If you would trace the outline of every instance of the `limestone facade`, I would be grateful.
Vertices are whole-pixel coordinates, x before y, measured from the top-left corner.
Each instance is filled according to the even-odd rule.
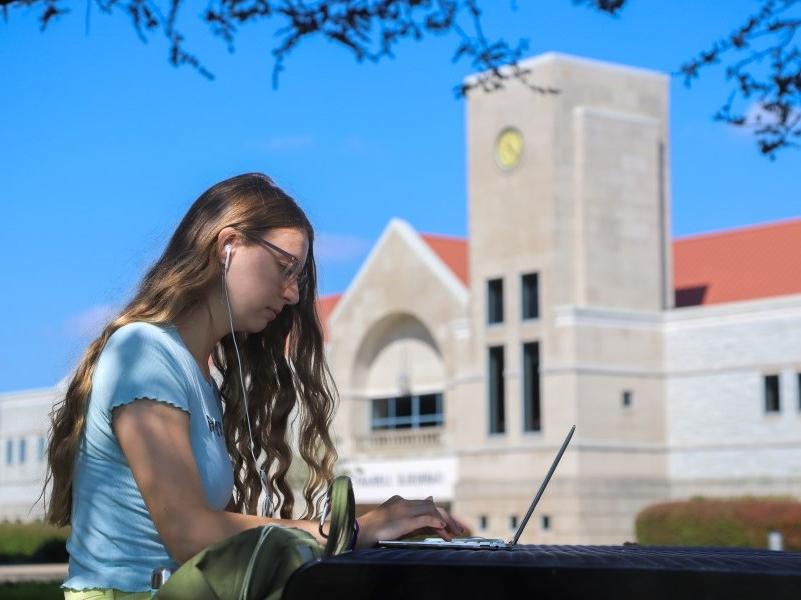
[[[532,82],[560,93],[541,96],[520,85],[488,94],[474,94],[467,102],[469,273],[462,287],[406,222],[392,221],[361,270],[329,316],[329,356],[343,397],[336,424],[343,458],[366,508],[391,494],[426,495],[427,489],[414,482],[429,479],[450,508],[483,535],[509,537],[525,511],[570,424],[577,424],[576,435],[522,539],[529,542],[617,543],[634,539],[634,516],[650,503],[700,494],[801,494],[801,415],[798,394],[801,359],[801,295],[722,305],[674,309],[670,223],[668,79],[662,74],[550,54],[523,62]],[[443,396],[443,426],[377,430],[369,412],[378,397],[418,395],[438,390]],[[527,385],[524,346],[537,343],[541,424],[536,430],[526,430]],[[503,349],[503,431],[493,421],[491,348]],[[780,374],[784,407],[779,414],[765,414],[763,378],[772,371]],[[534,319],[522,317],[524,275],[536,274],[539,312]],[[508,130],[524,141],[509,167],[497,159]],[[491,280],[502,280],[502,320],[493,324],[491,320]],[[386,472],[406,472],[408,477],[371,478],[383,460]],[[446,458],[456,462],[451,479],[435,465]]]

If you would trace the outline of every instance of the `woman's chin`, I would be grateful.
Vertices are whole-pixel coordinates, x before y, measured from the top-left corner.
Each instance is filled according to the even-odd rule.
[[[249,333],[258,333],[264,330],[275,318],[274,313],[268,310],[263,312],[259,317],[253,320],[252,327],[249,331]]]
[[[237,327],[237,331],[241,331],[250,334],[263,332],[276,318],[275,313],[269,309],[263,309],[265,310],[250,314],[247,320],[242,319],[241,325]]]

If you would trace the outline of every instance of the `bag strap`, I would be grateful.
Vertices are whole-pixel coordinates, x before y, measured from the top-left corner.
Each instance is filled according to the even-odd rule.
[[[346,476],[339,476],[334,479],[329,488],[328,501],[331,515],[329,532],[325,550],[325,556],[329,557],[337,555],[349,549],[354,534],[355,514],[355,503],[351,480]]]

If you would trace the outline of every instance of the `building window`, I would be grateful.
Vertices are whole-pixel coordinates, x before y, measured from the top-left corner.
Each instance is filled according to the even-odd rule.
[[[490,347],[488,351],[489,391],[490,433],[505,433],[505,393],[504,370],[504,350],[503,346],[497,346],[495,347]]]
[[[479,518],[479,529],[482,530],[486,530],[488,526],[488,519],[487,515],[480,515]]]
[[[801,372],[797,373],[797,382],[798,402],[798,408],[800,412],[801,410]]]
[[[521,297],[522,319],[535,319],[539,318],[539,297],[538,273],[529,273],[521,276]]]
[[[764,378],[764,387],[765,413],[780,412],[779,375],[766,375]]]
[[[433,394],[426,394],[417,396],[418,402],[418,407],[417,411],[420,427],[437,426],[443,425],[443,397],[441,393],[435,393]]]
[[[542,515],[541,518],[541,528],[544,530],[549,530],[551,526],[550,516],[546,515]]]
[[[381,430],[419,428],[444,425],[442,393],[432,393],[419,395],[374,399],[372,401],[371,429],[374,431]]]
[[[532,342],[523,344],[523,369],[524,417],[524,431],[541,431],[541,426],[540,373],[539,364],[539,343],[535,342]]]
[[[38,457],[40,461],[44,460],[46,449],[46,442],[45,437],[41,436],[38,439]]]
[[[413,400],[411,396],[401,396],[393,399],[395,406],[395,417],[394,428],[398,429],[413,428]]]
[[[20,464],[24,463],[26,459],[26,441],[25,437],[18,440],[18,459]]]
[[[511,530],[516,530],[518,526],[518,517],[515,515],[513,515],[509,517],[509,526]]]
[[[494,279],[488,281],[487,290],[487,320],[488,324],[502,323],[504,319],[503,308],[503,279]]]
[[[622,392],[622,406],[625,408],[631,408],[633,401],[633,394],[630,390],[626,390]]]
[[[6,453],[5,451],[6,459],[6,464],[9,465],[13,464],[13,442],[9,438],[6,442]]]

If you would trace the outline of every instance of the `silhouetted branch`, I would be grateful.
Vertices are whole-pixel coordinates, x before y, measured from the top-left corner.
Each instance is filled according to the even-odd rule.
[[[602,12],[605,12],[611,15],[617,15],[622,9],[628,0],[573,0],[574,4],[584,5],[588,5]]]
[[[488,38],[483,28],[480,0],[210,0],[201,18],[232,52],[239,27],[271,19],[279,21],[273,74],[274,87],[293,49],[310,37],[320,37],[351,52],[358,61],[392,58],[395,47],[403,40],[419,40],[432,35],[455,35],[458,40],[452,61],[468,60],[476,75],[453,88],[460,98],[475,89],[492,91],[504,88],[509,80],[517,80],[536,93],[553,94],[559,91],[530,81],[530,71],[518,63],[529,46],[525,38],[513,46],[504,40]],[[761,152],[773,159],[778,150],[798,145],[801,134],[801,56],[796,37],[801,25],[801,0],[759,0],[761,8],[736,30],[679,68],[687,86],[698,77],[701,69],[734,55],[737,59],[724,71],[735,87],[714,118],[735,126],[752,128]],[[169,42],[169,62],[176,66],[189,65],[207,78],[214,76],[186,46],[178,27],[179,14],[185,0],[83,0],[99,7],[105,13],[121,12],[127,15],[141,40],[159,31]],[[76,0],[0,0],[0,9],[7,20],[10,8],[38,7],[41,29],[71,10],[67,7]],[[612,16],[619,16],[630,0],[571,0],[575,3]],[[516,0],[510,0],[511,9],[517,9]]]
[[[680,67],[686,86],[699,76],[700,69],[721,62],[723,54],[745,53],[744,57],[726,68],[726,78],[733,81],[735,85],[726,102],[715,115],[715,119],[740,127],[748,127],[754,131],[760,151],[773,160],[778,150],[789,147],[798,147],[801,135],[801,55],[796,37],[801,27],[801,0],[763,0],[761,8],[726,38],[717,42]]]
[[[399,42],[409,39],[420,40],[429,35],[456,34],[460,40],[452,60],[468,58],[475,70],[488,71],[475,86],[487,89],[498,89],[510,77],[524,78],[525,71],[518,68],[501,71],[503,65],[515,66],[528,44],[521,40],[514,49],[503,40],[489,40],[482,30],[479,0],[211,0],[202,16],[213,34],[225,42],[229,50],[233,50],[236,35],[240,26],[278,17],[283,21],[276,33],[279,42],[272,52],[275,59],[273,82],[275,87],[289,54],[305,39],[316,36],[350,51],[358,61],[368,60],[375,62],[394,55],[393,50]],[[184,0],[127,0],[85,0],[94,3],[105,13],[120,11],[127,15],[141,40],[146,41],[151,34],[159,30],[169,41],[169,62],[175,66],[190,65],[208,78],[214,77],[194,54],[186,50],[184,37],[177,26],[179,11]],[[6,15],[9,7],[35,6],[43,8],[39,18],[43,30],[57,17],[69,12],[70,0],[0,0],[0,6]],[[471,87],[463,84],[457,87],[457,93],[464,95]],[[524,81],[532,90],[546,93],[550,91]]]

